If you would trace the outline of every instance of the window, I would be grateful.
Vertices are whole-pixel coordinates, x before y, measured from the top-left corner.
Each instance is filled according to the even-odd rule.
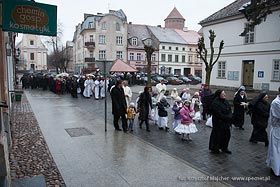
[[[106,22],[103,22],[101,25],[101,29],[104,30],[106,30]]]
[[[192,48],[189,48],[189,51],[192,51]]]
[[[89,22],[88,27],[89,28],[93,28],[93,22]]]
[[[30,53],[30,60],[34,60],[34,53]]]
[[[185,48],[183,46],[182,51],[185,51]]]
[[[185,62],[185,55],[182,55],[182,62]]]
[[[165,54],[161,54],[161,61],[164,62],[166,61],[166,55]]]
[[[106,59],[106,51],[102,50],[100,51],[99,52],[99,59]]]
[[[169,50],[172,50],[172,47],[170,45]]]
[[[99,35],[99,44],[105,44],[106,40],[105,35]]]
[[[121,41],[123,41],[122,38],[123,40],[122,36],[117,36],[116,39],[116,44],[118,45],[122,45],[123,42]]]
[[[134,60],[134,53],[130,53],[130,60]]]
[[[226,62],[224,61],[220,61],[222,62],[218,62],[218,73],[217,77],[220,78],[227,78],[225,77],[226,71]]]
[[[118,59],[122,59],[123,58],[123,54],[122,51],[117,51],[116,54],[116,58]]]
[[[93,42],[93,35],[90,35],[90,42]]]
[[[137,38],[132,38],[132,44],[133,46],[137,46]]]
[[[179,62],[179,55],[175,55],[175,62]]]
[[[93,58],[94,56],[94,55],[93,51],[90,51],[90,58]]]
[[[156,54],[152,54],[151,61],[156,61]]]
[[[272,80],[279,81],[280,81],[280,59],[276,60],[273,60],[273,75]]]
[[[137,60],[140,61],[141,59],[141,53],[137,53]]]
[[[116,23],[116,31],[120,31],[120,24],[118,23]]]
[[[34,40],[30,40],[30,45],[34,45]]]
[[[245,25],[245,29],[247,32],[245,36],[245,44],[254,43],[254,26],[250,26],[248,23]]]
[[[168,62],[172,62],[172,55],[168,55]]]
[[[177,50],[178,50],[178,47],[174,48]]]
[[[165,46],[162,46],[163,51],[165,48]]]
[[[192,63],[193,62],[192,57],[192,55],[189,55],[188,58],[188,62]]]

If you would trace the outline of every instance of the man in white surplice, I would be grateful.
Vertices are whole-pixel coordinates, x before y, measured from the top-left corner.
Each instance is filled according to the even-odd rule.
[[[279,176],[280,176],[280,129],[280,86],[278,89],[278,96],[272,101],[270,111],[269,121],[268,121],[270,128],[269,144],[267,158],[266,162],[268,167],[270,167],[274,175]]]
[[[99,99],[99,95],[100,85],[99,77],[97,77],[94,83],[94,89],[95,99],[98,100]]]
[[[132,96],[132,92],[129,86],[128,87],[128,82],[127,81],[123,81],[123,88],[124,92],[127,105],[128,106],[129,106]]]
[[[90,79],[88,76],[84,83],[84,87],[85,87],[83,94],[84,97],[89,98],[90,98],[91,94],[91,90]]]
[[[163,97],[165,93],[167,88],[165,84],[164,85],[164,80],[160,80],[162,81],[156,85],[157,92],[158,92],[157,100],[159,103],[162,97]]]

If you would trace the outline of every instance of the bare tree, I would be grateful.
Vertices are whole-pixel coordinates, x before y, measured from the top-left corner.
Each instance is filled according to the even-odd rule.
[[[198,42],[198,48],[196,51],[200,57],[203,61],[205,65],[206,77],[205,83],[210,86],[211,73],[214,66],[217,62],[220,56],[224,45],[224,41],[223,40],[220,42],[218,54],[215,60],[214,59],[215,52],[214,47],[214,41],[216,37],[215,33],[213,30],[209,30],[210,36],[209,35],[210,44],[210,48],[209,61],[208,58],[208,51],[205,46],[204,37],[201,37]]]
[[[272,14],[271,8],[274,6],[278,5],[280,4],[279,0],[251,0],[251,2],[242,7],[244,8],[240,10],[245,16],[245,17],[249,23],[249,27],[245,28],[243,32],[239,35],[241,36],[245,36],[248,33],[249,29],[250,28],[251,28],[262,23],[262,22],[266,21],[266,17],[270,14]]]

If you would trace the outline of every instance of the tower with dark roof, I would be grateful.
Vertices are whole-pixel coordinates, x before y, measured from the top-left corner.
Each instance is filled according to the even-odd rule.
[[[165,21],[165,27],[168,28],[178,29],[183,30],[185,24],[185,20],[184,18],[176,8],[175,6],[174,8],[167,17],[164,21]]]

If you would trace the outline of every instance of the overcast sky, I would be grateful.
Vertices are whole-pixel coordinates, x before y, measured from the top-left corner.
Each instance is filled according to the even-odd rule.
[[[63,24],[63,34],[64,32],[63,41],[65,42],[73,39],[73,34],[75,30],[75,26],[83,21],[84,12],[85,13],[95,14],[100,13],[108,13],[110,8],[112,10],[117,10],[122,9],[127,17],[127,21],[136,24],[142,24],[154,26],[160,25],[164,26],[164,20],[169,14],[175,6],[182,15],[186,20],[184,25],[189,29],[198,31],[200,28],[199,22],[212,14],[235,1],[233,0],[191,0],[193,1],[185,0],[36,0],[36,2],[41,3],[49,4],[57,6],[58,14],[58,21]]]

